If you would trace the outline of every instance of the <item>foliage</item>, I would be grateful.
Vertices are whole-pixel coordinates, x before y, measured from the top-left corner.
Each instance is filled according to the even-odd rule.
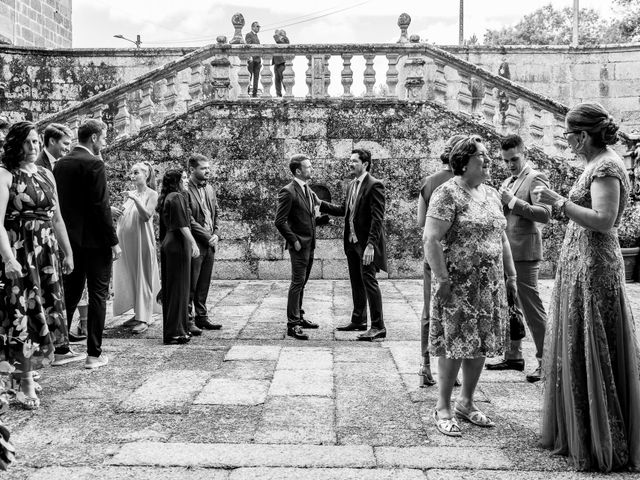
[[[614,5],[616,5],[620,17],[615,24],[615,26],[625,42],[636,42],[640,41],[640,0],[613,0]]]
[[[623,213],[620,224],[618,228],[618,235],[620,246],[624,248],[628,248],[640,246],[640,208],[635,205],[628,205]]]

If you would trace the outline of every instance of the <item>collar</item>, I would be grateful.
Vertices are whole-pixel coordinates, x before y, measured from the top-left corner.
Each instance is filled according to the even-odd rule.
[[[303,181],[296,177],[294,177],[294,179],[301,187],[304,191],[304,186],[308,184],[307,183]]]
[[[57,160],[53,155],[49,153],[46,147],[43,149],[46,155],[49,159],[51,165],[53,166],[57,161]]]
[[[86,147],[82,145],[78,144],[77,143],[76,148],[80,148],[85,150],[93,156],[99,157],[96,155]]]
[[[523,178],[530,172],[531,168],[528,162],[526,162],[523,168],[516,178],[516,180],[522,179]]]
[[[354,180],[357,180],[359,183],[359,185],[363,185],[362,184],[365,178],[369,172],[368,173],[365,169],[365,172],[357,178]]]
[[[189,180],[189,182],[190,184],[197,188],[205,188],[207,184],[207,181],[205,180],[201,182],[196,183],[191,177]]]

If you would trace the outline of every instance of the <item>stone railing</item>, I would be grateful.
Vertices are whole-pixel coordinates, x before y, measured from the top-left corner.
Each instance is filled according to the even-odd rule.
[[[364,90],[361,97],[366,100],[421,102],[430,101],[446,106],[449,110],[474,117],[483,124],[501,133],[518,132],[528,144],[538,145],[548,153],[564,154],[567,146],[563,135],[566,106],[465,61],[434,46],[423,43],[415,35],[406,43],[406,21],[401,25],[402,36],[397,44],[346,44],[252,45],[238,44],[238,30],[231,44],[226,44],[226,37],[219,37],[216,45],[206,46],[145,74],[130,82],[107,90],[39,122],[40,127],[51,122],[66,123],[74,131],[85,118],[102,118],[112,129],[116,140],[126,139],[153,126],[158,125],[209,101],[292,101],[337,99],[342,101],[355,99],[352,90],[355,75],[351,65],[354,57],[363,57],[365,68],[361,73]],[[248,95],[250,77],[246,64],[254,55],[262,58],[260,77],[261,92],[256,99]],[[274,77],[272,59],[275,55],[284,57],[283,99],[272,97]],[[331,81],[330,60],[337,56],[343,64],[340,72],[341,92],[330,96],[329,87]],[[376,88],[376,58],[385,63],[383,88]],[[306,68],[304,72],[294,70],[294,59],[305,58]],[[296,83],[305,81],[305,94],[297,97],[293,93]]]

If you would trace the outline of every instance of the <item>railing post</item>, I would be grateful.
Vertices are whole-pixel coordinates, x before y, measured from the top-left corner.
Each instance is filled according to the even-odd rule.
[[[116,139],[119,140],[129,137],[130,115],[128,111],[126,93],[123,93],[116,99],[118,111],[114,119],[114,126],[116,133]]]
[[[282,83],[285,91],[284,96],[286,98],[293,98],[293,87],[295,83],[295,73],[293,69],[293,61],[295,57],[294,55],[284,55],[285,63],[285,69],[283,73],[283,78]]]
[[[175,109],[178,97],[178,93],[175,86],[176,78],[176,72],[170,72],[166,80],[167,81],[165,93],[164,98],[164,102],[168,118],[176,114]]]
[[[139,113],[141,121],[141,129],[147,128],[153,125],[152,117],[154,110],[154,105],[152,100],[153,86],[150,81],[142,90],[143,92],[142,99],[139,110]]]
[[[424,59],[420,53],[411,53],[408,56],[405,66],[407,72],[406,77],[405,84],[407,99],[411,101],[422,100],[425,98],[424,92],[425,83],[424,76],[424,67],[426,63]],[[412,35],[410,38],[411,43],[418,43],[420,39],[418,35]]]
[[[230,61],[227,55],[217,55],[211,62],[211,76],[212,96],[216,99],[224,100],[229,99],[229,92],[231,83],[230,76]]]
[[[197,62],[190,67],[190,80],[189,87],[190,103],[189,107],[201,104],[202,102],[202,71],[203,67],[201,63]]]
[[[488,126],[492,128],[495,126],[496,113],[496,109],[495,94],[494,89],[488,84],[484,84],[484,94],[481,105],[481,110],[483,117],[483,123]]]
[[[531,143],[531,124],[532,118],[531,105],[525,100],[521,98],[518,98],[515,103],[516,105],[516,110],[518,111],[520,118],[518,133],[525,143],[526,144]]]
[[[231,40],[229,44],[245,44],[244,39],[242,35],[242,29],[245,24],[244,16],[240,13],[235,13],[232,17],[231,21],[234,28],[234,35]]]
[[[273,75],[271,70],[272,54],[262,54],[262,67],[260,75],[260,80],[262,87],[262,98],[271,98],[272,96],[270,92],[271,87],[273,84]]]
[[[388,69],[386,74],[387,96],[391,98],[397,98],[397,85],[399,81],[399,73],[397,69],[397,65],[399,60],[399,54],[387,54],[386,57],[388,61]]]
[[[439,103],[444,105],[446,102],[447,85],[447,81],[445,75],[445,63],[438,60],[434,60],[435,67],[434,84],[433,90],[434,94],[434,100]]]
[[[249,96],[248,91],[250,74],[249,73],[247,64],[250,57],[248,54],[239,54],[238,57],[239,61],[238,74],[238,83],[239,89],[238,98],[248,98]]]
[[[328,97],[329,95],[329,87],[331,80],[329,65],[329,61],[331,57],[331,55],[325,55],[324,58],[323,68],[324,74],[324,97]]]
[[[343,54],[341,55],[343,62],[343,68],[341,74],[341,82],[344,91],[342,97],[347,98],[353,97],[353,94],[351,92],[351,87],[353,83],[353,72],[351,68],[351,60],[353,56],[352,54]]]
[[[164,98],[165,98],[165,89],[166,81],[165,79],[157,81],[154,88],[157,93],[156,95],[157,99],[156,107],[155,112],[152,116],[152,121],[155,125],[162,123],[168,114],[167,110],[166,110]]]
[[[554,114],[553,121],[554,146],[557,150],[561,151],[567,148],[568,144],[563,134],[565,129],[565,121],[564,117],[556,117]]]
[[[325,59],[323,54],[317,54],[312,56],[312,83],[311,98],[323,98],[325,95]]]
[[[376,54],[367,53],[363,55],[365,60],[364,81],[365,89],[364,97],[372,97],[376,94],[374,92],[375,78],[376,71],[373,67],[374,61]]]
[[[91,108],[91,118],[96,119],[102,121],[102,114],[106,107],[104,104],[98,104]]]
[[[73,116],[68,120],[68,125],[72,133],[72,143],[76,143],[78,138],[77,133],[78,128],[80,124],[80,119],[78,115],[77,114]]]
[[[470,86],[470,76],[462,71],[458,71],[459,83],[459,89],[457,95],[458,108],[462,112],[471,114],[472,100],[472,96]]]
[[[312,67],[313,63],[313,59],[311,55],[306,56],[308,62],[307,65],[308,67],[305,73],[305,80],[308,88],[308,92],[306,96],[308,98],[312,98],[313,94],[313,69]]]
[[[544,134],[542,121],[541,117],[542,113],[540,108],[534,105],[531,105],[530,114],[530,120],[529,125],[530,135],[532,142],[537,144],[541,144],[543,139]]]

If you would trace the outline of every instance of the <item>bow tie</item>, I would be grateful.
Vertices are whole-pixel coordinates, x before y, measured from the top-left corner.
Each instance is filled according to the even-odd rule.
[[[206,187],[207,183],[206,181],[202,181],[204,182],[197,183],[196,186],[197,188],[201,189]]]

